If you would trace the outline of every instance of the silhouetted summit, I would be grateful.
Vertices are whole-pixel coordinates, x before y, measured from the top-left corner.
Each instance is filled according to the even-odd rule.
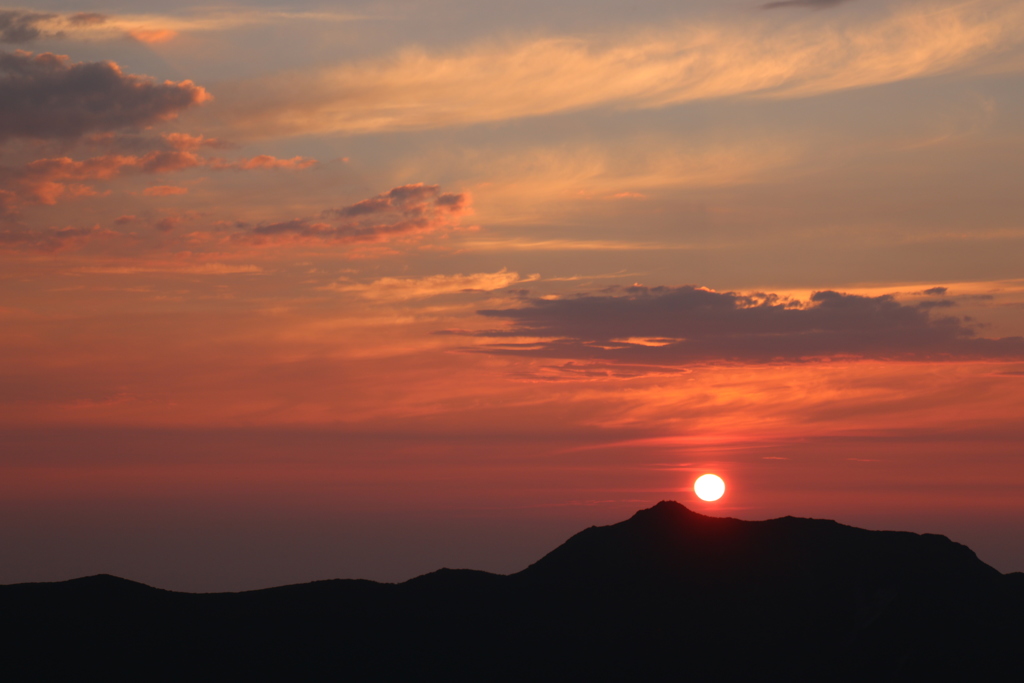
[[[879,579],[915,576],[915,580],[987,581],[1002,575],[980,561],[970,549],[939,535],[870,531],[842,525],[834,521],[790,517],[758,522],[706,516],[692,511],[677,502],[664,501],[651,508],[637,512],[630,520],[606,527],[592,527],[580,533],[522,573],[552,578],[570,575],[609,578],[635,576],[662,577],[669,581],[704,580],[722,581],[811,580],[820,575],[823,580],[834,581],[841,576],[872,575]]]
[[[53,584],[0,586],[0,605],[6,633],[0,667],[9,680],[50,680],[63,677],[114,680],[464,680],[468,681],[673,680],[689,677],[701,680],[1024,680],[1018,647],[1023,640],[1024,574],[1003,575],[980,561],[970,549],[937,535],[862,530],[831,521],[788,517],[758,522],[704,516],[673,502],[663,502],[618,524],[584,530],[523,571],[509,576],[446,568],[398,585],[341,579],[234,594],[182,594],[102,575]]]

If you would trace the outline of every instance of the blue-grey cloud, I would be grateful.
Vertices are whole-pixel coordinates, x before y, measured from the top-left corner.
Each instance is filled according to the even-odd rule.
[[[679,364],[722,361],[751,362],[791,361],[839,357],[918,360],[1024,358],[1024,338],[981,339],[971,325],[959,317],[935,315],[936,306],[901,303],[891,296],[861,296],[829,291],[816,292],[808,302],[785,300],[775,295],[717,292],[692,286],[651,288],[640,286],[554,300],[530,298],[519,308],[479,311],[480,315],[509,322],[507,327],[473,334],[491,338],[529,337],[542,339],[535,343],[496,343],[482,348],[485,352],[580,360],[600,360],[636,363]]]
[[[66,38],[63,28],[76,28],[98,26],[106,23],[110,17],[96,12],[81,12],[67,15],[27,10],[11,9],[13,10],[0,10],[0,43],[21,44],[43,39]]]
[[[41,25],[53,20],[57,15],[51,13],[17,10],[0,10],[0,42],[11,43],[25,43],[45,37],[46,33]]]
[[[161,83],[146,77],[124,73],[113,62],[73,62],[65,56],[48,53],[36,54],[22,51],[10,52],[0,51],[0,141],[14,137],[45,139],[73,139],[88,133],[140,128],[176,116],[180,111],[209,99],[207,92],[190,81]]]

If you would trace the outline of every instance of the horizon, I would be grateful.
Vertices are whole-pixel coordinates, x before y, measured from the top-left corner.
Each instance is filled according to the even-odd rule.
[[[498,577],[505,577],[525,573],[533,570],[569,548],[573,540],[580,540],[590,532],[595,530],[628,525],[639,519],[664,519],[663,517],[655,518],[642,513],[660,512],[663,516],[668,508],[680,511],[698,518],[720,520],[725,522],[756,525],[784,521],[806,522],[835,521],[789,516],[764,520],[746,520],[729,516],[707,515],[696,511],[675,500],[662,500],[652,506],[638,510],[628,517],[607,525],[594,525],[577,531],[557,545],[530,561],[527,566],[508,572],[488,572],[470,567],[453,567],[445,566],[402,580],[373,582],[392,586],[411,582],[424,577],[445,572],[468,572],[489,574]],[[111,579],[141,585],[160,590],[167,590],[201,595],[205,594],[212,595],[223,592],[260,592],[268,589],[283,588],[336,581],[368,581],[361,577],[336,577],[316,580],[295,584],[287,584],[254,588],[247,588],[236,591],[203,592],[197,591],[178,591],[137,581],[130,578],[101,573],[54,582],[24,582],[17,584],[0,584],[13,587],[31,585],[74,582],[96,579]],[[866,530],[836,522],[836,528],[842,528],[868,532],[875,534],[892,532],[904,535],[908,533],[900,530]],[[672,547],[660,544],[655,547],[672,552]],[[909,532],[913,537],[934,536],[937,534],[916,534]],[[980,562],[979,558],[971,551],[975,562]],[[1009,572],[1023,577],[1024,572]],[[951,560],[953,556],[947,556],[946,561]],[[703,542],[707,541],[710,537],[704,537]],[[942,536],[947,542],[952,540]],[[953,545],[962,545],[953,541]],[[614,557],[614,552],[607,559]],[[596,566],[594,571],[601,571]],[[810,547],[804,547],[805,552]],[[691,553],[694,548],[688,548]]]
[[[812,517],[864,528],[942,534],[1003,573],[1024,571],[1024,97],[1024,7],[1010,0],[755,1],[499,3],[458,0],[348,2],[243,0],[224,6],[165,6],[149,0],[35,0],[0,7],[0,539],[0,585],[109,574],[172,590],[243,590],[333,578],[403,581],[447,565],[511,574],[587,526],[610,524],[664,499],[704,514],[754,519]],[[706,472],[726,481],[721,500],[701,502],[691,487]]]

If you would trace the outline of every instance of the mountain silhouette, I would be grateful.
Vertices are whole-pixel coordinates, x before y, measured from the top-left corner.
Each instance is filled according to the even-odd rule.
[[[1024,574],[1004,575],[980,561],[970,549],[939,535],[861,530],[831,521],[788,517],[758,522],[703,516],[673,502],[663,502],[615,525],[588,528],[521,572],[509,576],[446,568],[397,585],[358,580],[332,580],[239,593],[193,594],[165,591],[103,574],[64,582],[0,586],[0,620],[6,635],[0,643],[0,675],[6,680],[114,680],[591,681],[735,681],[1024,680]]]

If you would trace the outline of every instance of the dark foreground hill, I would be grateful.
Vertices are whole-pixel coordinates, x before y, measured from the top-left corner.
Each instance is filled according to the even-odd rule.
[[[534,681],[655,681],[1024,680],[1024,574],[1003,575],[978,560],[972,551],[941,536],[863,530],[824,520],[788,518],[759,522],[701,516],[676,503],[664,502],[616,525],[586,529],[526,570],[510,576],[447,568],[398,585],[341,579],[241,593],[190,594],[165,591],[110,576],[95,576],[59,583],[0,586],[0,680],[17,680]]]

